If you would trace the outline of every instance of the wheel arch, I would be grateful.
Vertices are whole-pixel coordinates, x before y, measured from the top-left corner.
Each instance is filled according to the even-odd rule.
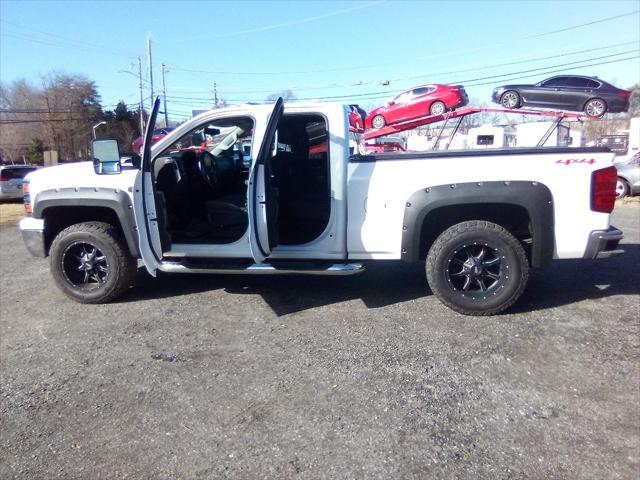
[[[553,199],[550,190],[544,185],[538,182],[526,181],[495,181],[491,182],[464,183],[434,186],[422,189],[412,194],[406,202],[403,223],[401,257],[404,261],[413,262],[425,257],[429,247],[439,234],[454,224],[469,220],[487,220],[498,224],[510,231],[521,241],[531,237],[531,244],[528,252],[531,265],[536,266],[545,265],[552,259],[555,245]]]
[[[117,189],[95,188],[61,188],[39,192],[33,204],[33,218],[44,219],[45,227],[44,232],[45,252],[47,256],[52,242],[60,231],[73,224],[90,221],[101,221],[111,224],[119,230],[126,242],[130,254],[135,258],[139,257],[137,229],[133,212],[132,200],[126,192]]]

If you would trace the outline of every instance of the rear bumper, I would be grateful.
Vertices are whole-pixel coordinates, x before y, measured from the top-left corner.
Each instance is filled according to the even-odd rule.
[[[46,255],[44,236],[44,220],[27,217],[20,221],[19,225],[26,248],[34,257],[45,257]]]
[[[600,230],[591,232],[585,253],[583,258],[592,259],[601,258],[605,258],[622,254],[624,251],[618,248],[619,244],[623,237],[623,232],[613,227],[609,227],[609,230]]]

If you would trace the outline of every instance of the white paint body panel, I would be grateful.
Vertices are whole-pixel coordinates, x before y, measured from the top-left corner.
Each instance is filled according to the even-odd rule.
[[[313,241],[304,245],[275,247],[270,258],[278,259],[307,258],[335,260],[346,259],[400,259],[402,226],[406,201],[414,192],[427,187],[468,182],[503,181],[535,181],[546,185],[553,194],[555,220],[555,258],[581,258],[584,254],[589,235],[593,230],[606,230],[609,226],[609,215],[590,211],[590,185],[592,171],[612,165],[614,156],[608,153],[570,154],[550,154],[543,151],[530,155],[510,155],[502,153],[491,156],[385,160],[367,163],[349,163],[348,107],[341,104],[312,103],[285,105],[285,114],[300,113],[320,113],[327,119],[330,134],[331,214],[326,230]],[[130,197],[139,170],[125,170],[115,175],[96,175],[90,161],[40,169],[28,175],[32,204],[38,203],[38,192],[50,189],[76,187],[111,188],[125,191]],[[152,147],[154,156],[199,124],[229,116],[251,116],[255,121],[253,144],[258,146],[262,140],[271,106],[246,105],[204,113],[184,124]],[[251,254],[248,231],[240,240],[226,245],[196,245],[174,244],[167,254],[178,257],[183,256],[229,258],[249,258]],[[595,160],[591,163],[556,163],[575,156]]]
[[[585,163],[557,164],[558,160],[568,158],[572,155],[536,153],[532,155],[503,155],[474,157],[392,160],[363,163],[349,163],[348,174],[349,207],[348,246],[349,259],[400,259],[402,227],[406,202],[413,193],[423,188],[458,183],[496,181],[534,181],[544,184],[551,190],[554,201],[555,231],[555,258],[582,258],[590,232],[609,228],[609,215],[590,211],[590,194],[591,172],[612,165],[614,155],[606,153],[589,154],[588,158],[596,159],[593,164]]]

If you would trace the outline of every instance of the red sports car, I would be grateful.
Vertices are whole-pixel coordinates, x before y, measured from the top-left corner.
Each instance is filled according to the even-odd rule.
[[[386,105],[372,110],[367,117],[365,124],[366,128],[379,129],[388,124],[392,124],[419,117],[430,115],[440,115],[450,110],[466,105],[468,101],[468,97],[462,85],[455,86],[432,84],[412,88],[398,95]]]
[[[169,128],[165,127],[166,128],[159,128],[154,130],[152,138],[152,145],[170,133],[174,128],[170,127]],[[141,135],[133,140],[132,145],[132,149],[134,153],[141,155],[142,151],[141,150],[143,146],[144,140]]]

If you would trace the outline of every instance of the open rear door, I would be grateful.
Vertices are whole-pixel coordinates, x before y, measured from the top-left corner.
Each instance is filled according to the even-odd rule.
[[[272,249],[278,242],[277,234],[278,230],[277,220],[278,216],[278,190],[273,184],[272,157],[273,144],[278,124],[284,110],[284,102],[282,98],[278,98],[270,115],[260,147],[251,171],[248,192],[248,209],[250,224],[250,243],[252,255],[256,262],[261,263],[268,257]]]
[[[136,177],[133,194],[134,213],[138,231],[140,253],[147,271],[154,277],[161,262],[162,251],[154,191],[151,159],[151,151],[152,137],[161,100],[157,97],[147,124],[144,139],[143,153],[141,163],[141,169]]]

